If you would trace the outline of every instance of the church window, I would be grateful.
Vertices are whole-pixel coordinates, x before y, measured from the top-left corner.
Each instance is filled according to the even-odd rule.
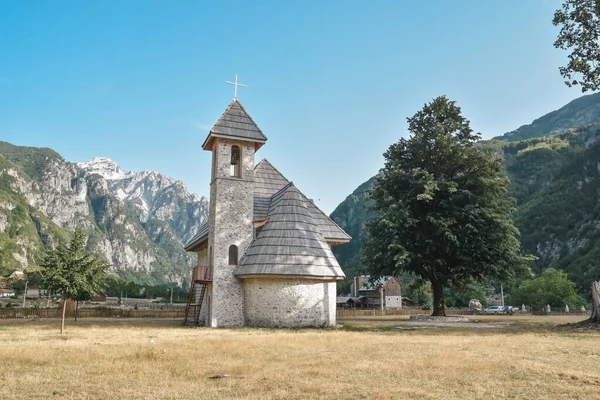
[[[231,157],[230,176],[235,177],[241,177],[241,151],[240,147],[236,145],[232,145],[231,150]]]
[[[229,248],[229,265],[237,265],[238,263],[238,247],[235,245],[231,245]]]

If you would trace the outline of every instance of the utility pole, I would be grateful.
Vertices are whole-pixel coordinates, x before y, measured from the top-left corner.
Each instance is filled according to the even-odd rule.
[[[505,304],[504,305],[504,301],[503,286],[501,282],[501,304],[503,308]]]
[[[26,281],[25,286],[25,288],[23,298],[23,303],[22,308],[25,308],[26,303],[26,299],[28,286],[28,281]]]
[[[170,304],[171,306],[173,303],[173,286],[171,289]]]
[[[400,301],[400,309],[404,308],[403,307],[402,298],[402,285],[401,283],[399,287]]]

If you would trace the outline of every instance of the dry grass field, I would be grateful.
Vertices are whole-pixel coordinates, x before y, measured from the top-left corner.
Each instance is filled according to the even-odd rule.
[[[232,398],[255,399],[299,399],[322,398],[347,399],[596,399],[600,398],[600,333],[552,330],[553,325],[581,320],[575,317],[477,317],[480,323],[454,327],[415,328],[401,318],[355,318],[337,330],[274,330],[252,329],[219,330],[184,327],[177,320],[92,320],[68,321],[66,335],[58,335],[58,320],[18,321],[0,321],[0,399],[217,399]],[[210,374],[226,372],[231,376],[223,379],[209,379]]]

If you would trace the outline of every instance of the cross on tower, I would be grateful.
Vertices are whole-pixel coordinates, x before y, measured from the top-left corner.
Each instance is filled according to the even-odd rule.
[[[236,73],[235,78],[235,82],[226,81],[227,84],[231,84],[234,85],[234,99],[237,99],[237,87],[239,86],[243,87],[247,87],[246,85],[238,83],[238,76]]]

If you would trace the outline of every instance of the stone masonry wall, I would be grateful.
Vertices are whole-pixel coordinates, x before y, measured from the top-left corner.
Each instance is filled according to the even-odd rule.
[[[247,326],[270,327],[328,327],[335,326],[336,320],[336,282],[317,280],[281,278],[249,278],[244,280],[245,304],[245,321]]]
[[[207,325],[208,321],[208,315],[209,299],[211,288],[210,284],[205,292],[203,300],[199,318],[201,324]],[[209,265],[208,256],[208,248],[206,248],[197,253],[197,265],[204,266]]]
[[[215,145],[218,157],[213,165],[215,172],[211,187],[209,239],[209,247],[212,251],[213,279],[209,327],[235,327],[244,325],[244,294],[241,282],[233,276],[234,265],[229,265],[229,247],[235,244],[238,248],[238,259],[250,244],[253,233],[253,208],[254,144],[223,139],[219,139]],[[230,177],[230,170],[231,148],[233,144],[239,145],[242,151],[241,158],[242,165],[241,178]]]

